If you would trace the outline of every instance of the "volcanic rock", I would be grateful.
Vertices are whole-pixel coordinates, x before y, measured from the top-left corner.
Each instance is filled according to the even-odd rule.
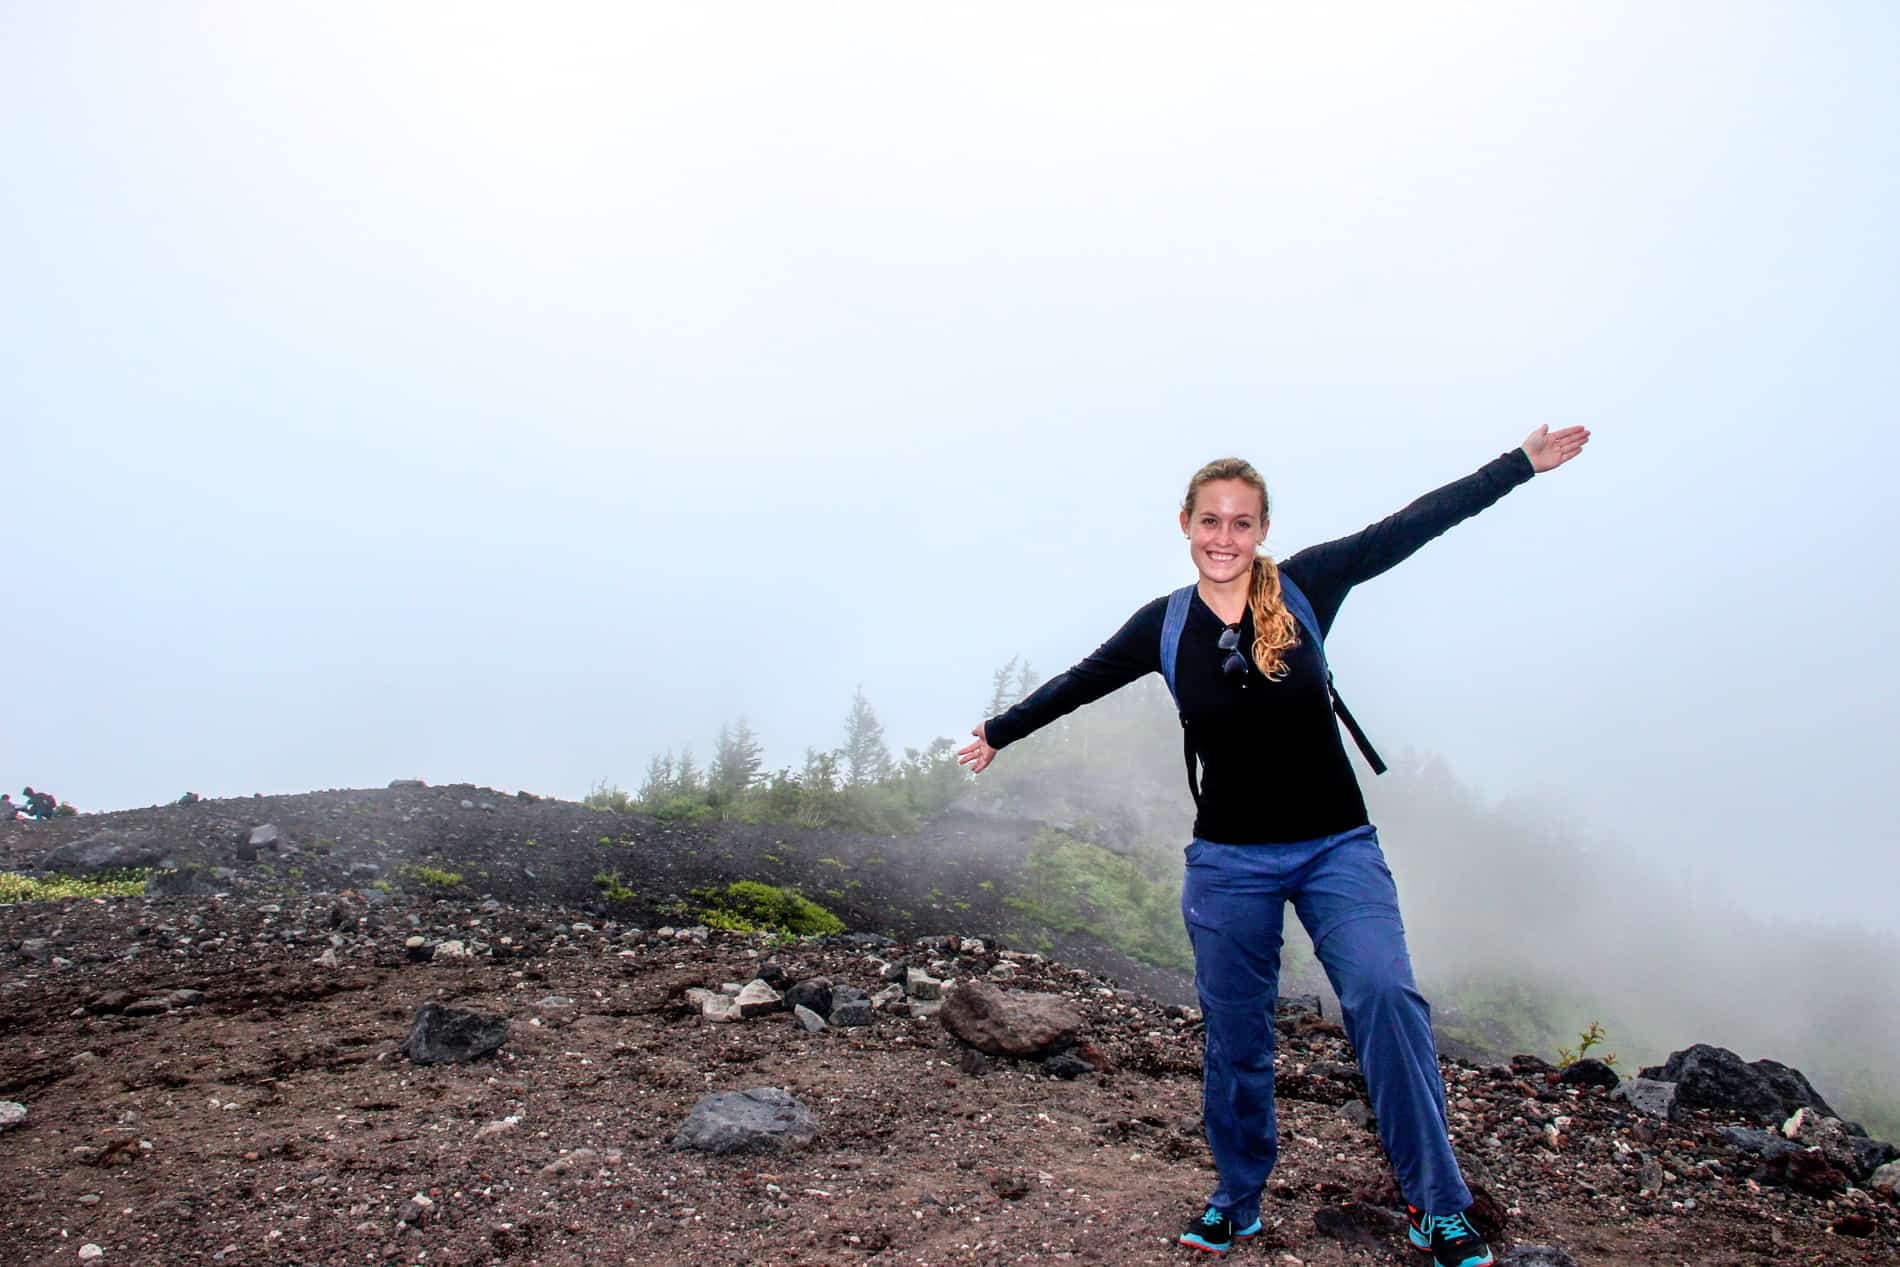
[[[150,867],[159,862],[164,852],[155,835],[148,832],[105,831],[53,848],[41,859],[40,868],[45,871],[84,874],[115,870]]]
[[[499,1048],[507,1035],[508,1023],[506,1018],[463,1009],[448,1008],[432,1001],[421,1005],[401,1046],[401,1051],[417,1064],[463,1063],[491,1053]]]
[[[1067,1000],[1060,995],[1002,990],[982,980],[965,981],[946,994],[938,1017],[943,1026],[963,1042],[990,1055],[1024,1057],[1072,1044],[1082,1028],[1082,1019]]]
[[[781,1088],[761,1087],[738,1091],[720,1092],[704,1096],[696,1103],[673,1141],[673,1146],[718,1154],[792,1151],[809,1145],[818,1135],[817,1119],[809,1108]]]

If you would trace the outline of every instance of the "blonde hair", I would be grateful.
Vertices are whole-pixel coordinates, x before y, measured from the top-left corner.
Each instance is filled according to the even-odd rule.
[[[1249,600],[1255,635],[1251,650],[1254,662],[1268,680],[1282,680],[1288,672],[1284,654],[1298,643],[1297,622],[1283,600],[1279,568],[1270,555],[1256,550],[1250,581]],[[1202,487],[1213,481],[1238,480],[1255,488],[1260,494],[1262,523],[1269,517],[1269,500],[1265,482],[1252,465],[1238,458],[1224,458],[1208,463],[1192,476],[1181,508],[1192,520],[1195,500]]]

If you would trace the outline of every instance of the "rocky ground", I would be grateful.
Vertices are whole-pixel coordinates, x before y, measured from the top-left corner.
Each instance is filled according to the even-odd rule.
[[[1200,1028],[1191,1010],[989,938],[949,936],[959,915],[981,932],[983,890],[938,884],[945,908],[893,921],[858,887],[848,920],[893,931],[782,946],[587,903],[601,856],[610,854],[656,916],[675,891],[755,872],[738,842],[468,789],[400,789],[243,801],[0,828],[7,868],[32,866],[62,844],[109,842],[207,868],[184,894],[0,907],[0,1099],[25,1106],[24,1122],[0,1130],[0,1261],[10,1263],[388,1263],[1157,1264],[1199,1259],[1172,1239],[1212,1181],[1198,1120]],[[1900,1205],[1869,1177],[1880,1151],[1827,1120],[1803,1122],[1799,1143],[1770,1133],[1800,1088],[1694,1055],[1661,1073],[1677,1080],[1618,1093],[1587,1069],[1564,1078],[1539,1062],[1445,1065],[1454,1134],[1507,1263],[1892,1263],[1900,1253]],[[1278,1265],[1408,1261],[1392,1185],[1347,1044],[1328,1019],[1289,1009],[1278,1053],[1283,1153],[1266,1208],[1267,1232],[1235,1255]],[[809,1110],[812,1137],[783,1151],[716,1155],[675,1144],[703,1096],[770,1086]],[[1059,995],[1076,1029],[1026,1058],[981,1056],[945,1024],[981,980],[1006,997]],[[419,1009],[431,1001],[506,1021],[499,1048],[465,1063],[419,1064],[403,1048]],[[845,846],[758,829],[818,876]],[[412,864],[454,867],[477,884],[372,887]],[[1743,1088],[1750,1110],[1689,1106],[1725,1078]],[[279,838],[252,851],[251,833],[268,822]],[[852,987],[878,1005],[842,1011]]]

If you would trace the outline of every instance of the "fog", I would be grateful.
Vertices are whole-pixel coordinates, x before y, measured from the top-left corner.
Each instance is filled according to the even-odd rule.
[[[1440,762],[1475,799],[1595,844],[1627,883],[1747,916],[1880,938],[1899,930],[1900,855],[1887,805],[1896,749],[1894,432],[1900,149],[1892,6],[1580,5],[1126,8],[1100,6],[669,10],[612,6],[7,6],[0,10],[0,435],[10,477],[0,516],[11,559],[0,782],[45,787],[86,810],[423,777],[574,796],[746,716],[776,767],[832,742],[860,684],[899,746],[968,732],[1006,659],[1057,672],[1192,570],[1172,519],[1188,474],[1213,456],[1247,456],[1269,479],[1278,553],[1357,529],[1518,443],[1537,424],[1590,426],[1592,446],[1351,596],[1328,645],[1343,691],[1378,744]]]

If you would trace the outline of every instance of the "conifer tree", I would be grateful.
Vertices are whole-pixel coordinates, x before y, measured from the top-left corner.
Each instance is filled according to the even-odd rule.
[[[846,784],[855,788],[885,780],[893,771],[893,761],[885,741],[882,727],[860,685],[855,693],[851,709],[846,720],[845,742],[839,753],[844,766]]]
[[[733,727],[722,726],[718,735],[714,759],[708,774],[708,789],[730,797],[736,795],[758,782],[763,766],[762,748],[743,716]]]
[[[1018,657],[1013,657],[994,673],[992,694],[983,716],[987,718],[998,716],[1014,704],[1018,696],[1014,694],[1014,687],[1018,677]]]
[[[639,801],[645,804],[652,804],[666,798],[672,792],[675,775],[673,754],[669,750],[663,754],[656,754],[650,760],[646,775],[638,794]]]

